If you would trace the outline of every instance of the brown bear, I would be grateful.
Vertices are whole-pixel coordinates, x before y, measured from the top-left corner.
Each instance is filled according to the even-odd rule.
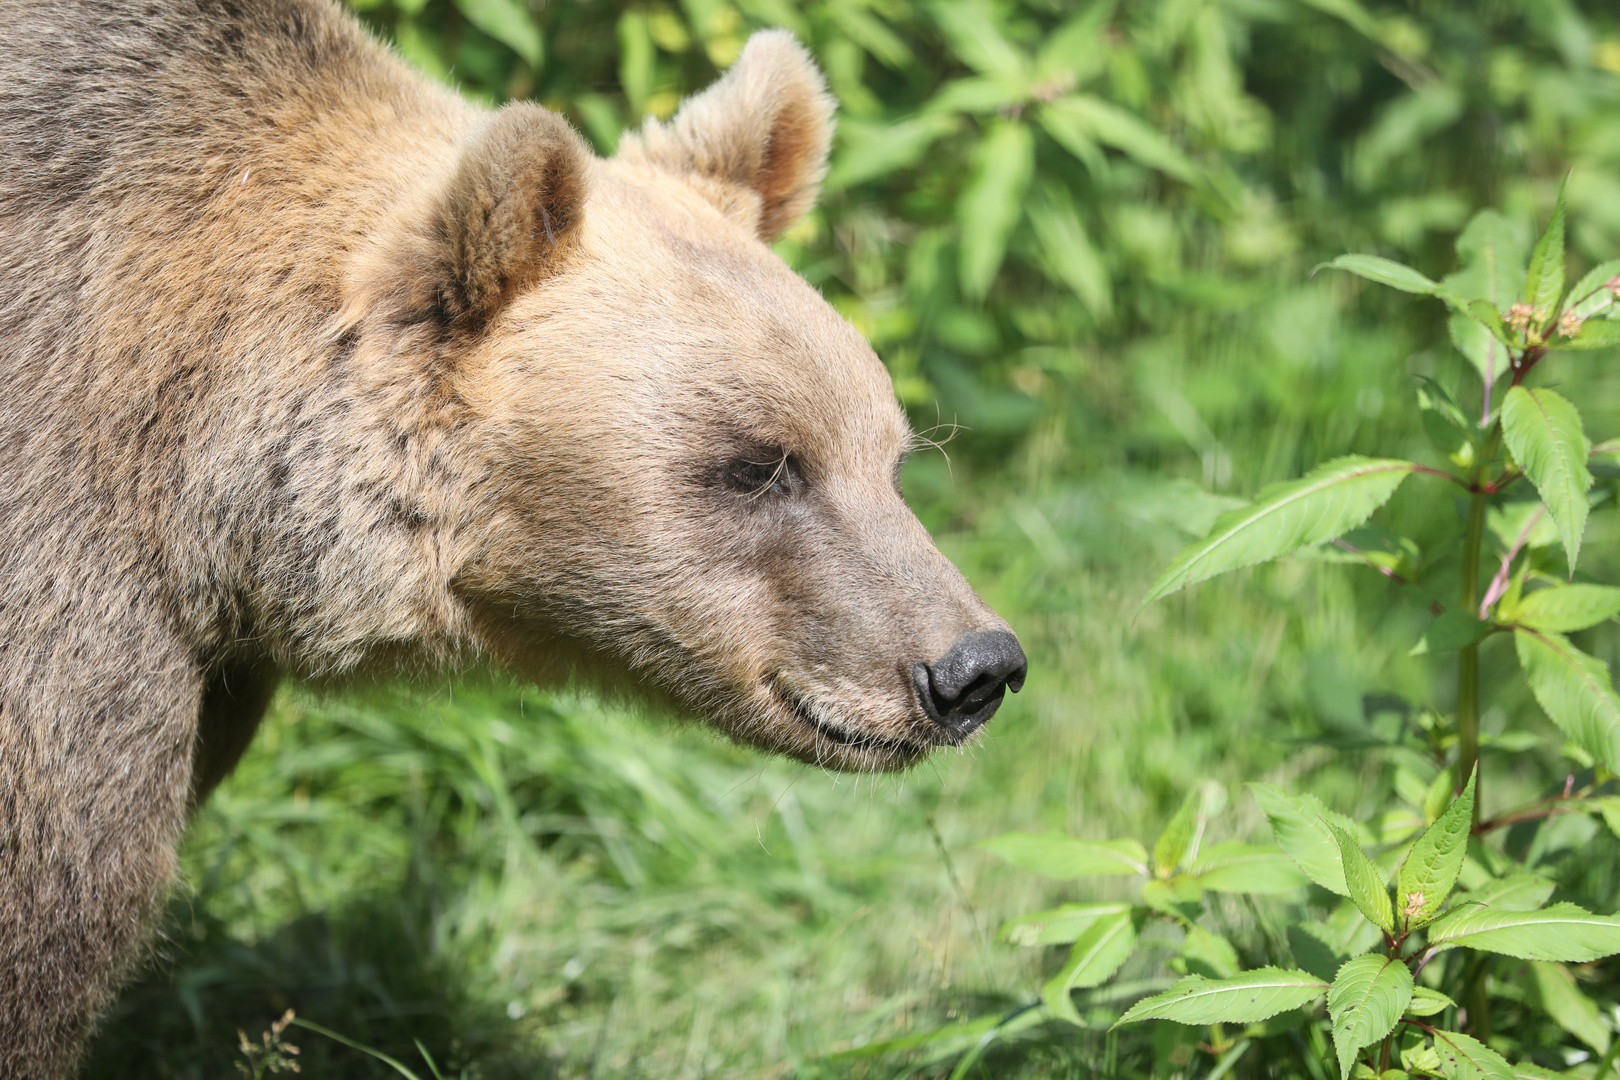
[[[281,678],[319,683],[493,666],[545,684],[576,677],[626,688],[750,743],[834,768],[897,769],[970,738],[1025,676],[1017,639],[940,554],[904,502],[896,478],[911,439],[884,367],[860,336],[765,246],[812,206],[828,150],[833,106],[807,54],[784,32],[756,34],[734,69],[665,124],[651,123],[603,161],[558,116],[528,103],[485,112],[409,70],[330,0],[6,0],[0,7],[0,1075],[40,1079],[68,1074],[90,1026],[138,948],[173,869],[186,814],[233,768]]]

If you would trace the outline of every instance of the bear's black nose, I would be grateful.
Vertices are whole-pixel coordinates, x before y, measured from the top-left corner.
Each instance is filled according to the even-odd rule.
[[[941,658],[931,663],[919,661],[911,670],[920,703],[931,720],[957,738],[965,737],[986,723],[996,712],[1007,690],[1017,693],[1024,684],[1028,662],[1015,635],[1003,630],[969,632],[962,635]]]

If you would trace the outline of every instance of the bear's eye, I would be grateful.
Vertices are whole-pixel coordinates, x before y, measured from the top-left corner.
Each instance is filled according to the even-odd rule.
[[[774,448],[766,451],[751,451],[734,457],[723,467],[721,477],[725,487],[737,494],[752,498],[770,496],[779,497],[791,495],[804,484],[795,456],[780,448]]]

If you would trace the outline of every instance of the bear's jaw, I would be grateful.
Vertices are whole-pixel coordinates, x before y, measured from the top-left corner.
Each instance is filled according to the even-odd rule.
[[[941,746],[960,745],[966,738],[952,738],[932,725],[918,728],[912,737],[864,729],[862,721],[826,715],[827,710],[788,687],[780,677],[772,675],[764,680],[772,706],[768,735],[774,749],[815,765],[861,771],[899,771],[916,763]]]

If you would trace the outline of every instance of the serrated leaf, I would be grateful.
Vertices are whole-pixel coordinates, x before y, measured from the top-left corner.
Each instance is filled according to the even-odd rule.
[[[1592,318],[1585,320],[1573,338],[1551,337],[1545,344],[1549,349],[1578,351],[1601,349],[1620,345],[1620,323],[1607,319]]]
[[[1492,631],[1492,623],[1477,619],[1471,612],[1453,609],[1443,612],[1433,620],[1421,639],[1408,653],[1413,656],[1457,650],[1481,640]]]
[[[1513,1080],[1513,1074],[1507,1061],[1494,1051],[1468,1036],[1449,1031],[1435,1030],[1433,1034],[1435,1051],[1438,1057],[1439,1071],[1448,1080]]]
[[[1146,851],[1139,842],[1129,839],[1106,841],[1084,841],[1060,833],[1036,834],[1014,832],[980,842],[977,846],[1022,869],[1048,877],[1064,879],[1092,876],[1144,874],[1148,872]]]
[[[1556,884],[1545,878],[1531,874],[1516,874],[1489,881],[1466,893],[1466,901],[1505,911],[1526,911],[1540,909],[1556,888]]]
[[[1408,1015],[1421,1017],[1438,1014],[1448,1008],[1457,1008],[1456,1003],[1445,994],[1428,987],[1416,986],[1411,999],[1405,1010]]]
[[[1075,903],[1010,919],[1001,926],[999,936],[1010,943],[1029,947],[1072,943],[1102,917],[1128,912],[1130,904],[1117,903]]]
[[[1575,567],[1588,513],[1587,491],[1593,482],[1587,467],[1590,445],[1575,407],[1555,391],[1544,388],[1532,390],[1519,386],[1510,389],[1504,400],[1502,412],[1503,433],[1508,448],[1534,485],[1559,528],[1572,573]]]
[[[1419,1073],[1430,1076],[1439,1074],[1441,1068],[1439,1057],[1431,1046],[1420,1043],[1403,1049],[1401,1053],[1401,1062],[1410,1073]]]
[[[1620,796],[1602,796],[1588,801],[1594,811],[1600,815],[1609,829],[1616,837],[1620,837]]]
[[[1463,791],[1417,841],[1403,862],[1397,876],[1397,905],[1405,927],[1409,929],[1424,925],[1437,913],[1455,885],[1466,855],[1468,838],[1473,824],[1475,777],[1471,775]]]
[[[1541,318],[1556,316],[1555,307],[1562,293],[1565,276],[1564,260],[1565,238],[1565,186],[1561,185],[1553,213],[1548,225],[1533,250],[1527,272],[1523,301]]]
[[[1362,850],[1356,840],[1346,831],[1335,825],[1329,825],[1340,852],[1349,897],[1365,917],[1387,933],[1394,930],[1393,909],[1382,872]]]
[[[1345,270],[1372,281],[1411,293],[1425,295],[1439,295],[1444,291],[1441,285],[1412,268],[1386,258],[1362,254],[1344,254],[1322,265],[1328,268]]]
[[[1326,463],[1299,480],[1272,485],[1262,490],[1251,504],[1221,515],[1205,538],[1182,551],[1150,590],[1144,605],[1187,586],[1228,571],[1274,559],[1308,545],[1333,539],[1363,522],[1390,497],[1416,466],[1410,462],[1349,456]]]
[[[1200,854],[1188,871],[1189,878],[1203,889],[1215,892],[1260,895],[1280,894],[1293,891],[1306,884],[1306,877],[1286,854],[1272,846],[1230,841],[1215,845]]]
[[[1620,697],[1616,694],[1607,665],[1575,648],[1565,637],[1555,633],[1521,628],[1514,631],[1517,653],[1530,688],[1546,713],[1575,743],[1594,758],[1613,768],[1620,764]]]
[[[1071,989],[1097,986],[1104,982],[1116,972],[1135,947],[1136,936],[1133,918],[1129,911],[1100,918],[1075,941],[1066,964],[1043,988],[1043,1000],[1052,1015],[1080,1026],[1085,1026],[1074,1007],[1070,993]]]
[[[491,37],[510,47],[532,67],[539,67],[542,51],[542,41],[539,28],[526,8],[515,0],[456,0],[456,6],[467,21]]]
[[[1519,1062],[1510,1064],[1514,1080],[1561,1080],[1570,1074],[1556,1072],[1543,1068],[1532,1063]]]
[[[1114,1026],[1150,1019],[1163,1019],[1191,1025],[1222,1023],[1258,1023],[1286,1010],[1303,1006],[1326,992],[1329,984],[1307,973],[1268,967],[1244,973],[1232,979],[1212,980],[1195,975],[1182,979],[1167,991],[1139,1002],[1126,1012]]]
[[[1537,961],[1529,964],[1542,1010],[1557,1024],[1601,1055],[1609,1049],[1611,1033],[1595,1003],[1578,989],[1572,974],[1563,964]]]
[[[1562,633],[1579,631],[1620,615],[1620,588],[1587,584],[1573,584],[1544,589],[1524,595],[1514,607],[1510,620],[1532,629]]]
[[[1342,1075],[1348,1075],[1356,1053],[1362,1048],[1382,1039],[1392,1031],[1412,998],[1414,986],[1410,972],[1403,961],[1395,958],[1373,954],[1349,960],[1340,969],[1327,994],[1327,1006],[1332,1025],[1332,1037],[1338,1056]]]
[[[1462,946],[1524,959],[1581,963],[1620,953],[1620,919],[1596,915],[1568,902],[1533,911],[1506,911],[1475,905],[1463,905],[1431,925],[1428,935],[1429,949],[1437,950]]]
[[[1016,121],[1000,120],[993,124],[976,149],[974,174],[958,203],[958,220],[961,231],[960,275],[963,294],[976,300],[985,297],[1002,264],[1009,235],[1024,211],[1024,196],[1034,170],[1034,139],[1028,127]]]
[[[1573,311],[1577,318],[1586,319],[1610,306],[1615,300],[1614,294],[1607,286],[1609,282],[1620,276],[1620,260],[1610,260],[1596,266],[1580,279],[1571,290],[1569,296],[1569,310]]]
[[[1312,794],[1293,796],[1275,784],[1255,782],[1247,786],[1271,825],[1279,846],[1312,881],[1341,896],[1348,896],[1341,855],[1331,825],[1353,831],[1355,825],[1348,818],[1331,811]]]

